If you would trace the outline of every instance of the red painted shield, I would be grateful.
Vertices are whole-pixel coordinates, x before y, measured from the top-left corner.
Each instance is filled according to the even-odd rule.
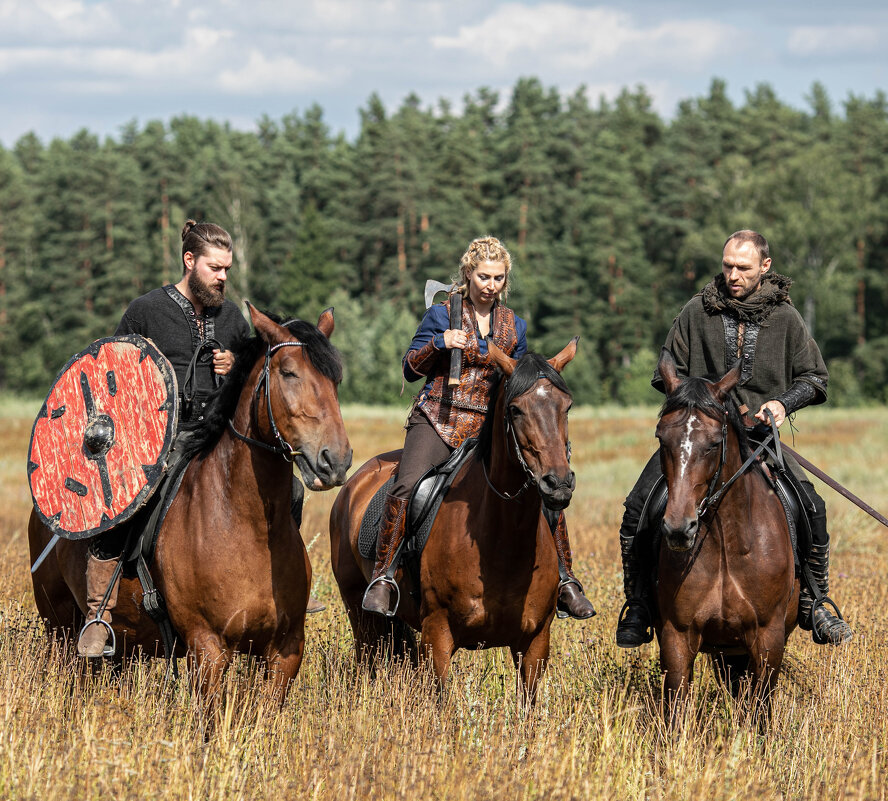
[[[175,374],[169,362],[150,340],[134,335],[100,339],[72,358],[56,379],[34,423],[29,452],[28,475],[36,512],[50,531],[70,540],[93,537],[127,520],[148,500],[161,479],[177,425],[178,397]]]

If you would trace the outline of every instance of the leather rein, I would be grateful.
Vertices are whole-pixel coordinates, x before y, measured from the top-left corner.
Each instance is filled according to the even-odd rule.
[[[715,511],[727,491],[735,482],[767,448],[771,441],[775,441],[776,457],[779,464],[783,463],[779,437],[775,420],[770,410],[766,410],[772,430],[750,455],[732,477],[725,482],[716,491],[716,486],[721,477],[726,459],[726,451],[728,416],[728,411],[724,407],[723,412],[720,463],[709,484],[706,496],[702,499],[696,510],[698,519],[710,511]]]
[[[510,439],[517,460],[523,469],[527,477],[523,485],[515,493],[500,492],[491,482],[488,474],[485,459],[481,459],[483,473],[488,486],[498,497],[504,500],[516,500],[531,486],[539,486],[537,481],[524,458],[518,443],[511,411],[507,403],[504,419],[505,434],[508,441]],[[569,440],[566,447],[568,464],[570,462],[571,452],[571,445]],[[538,372],[538,379],[550,379],[542,372]]]
[[[257,446],[283,457],[288,462],[294,462],[297,456],[302,455],[300,451],[296,451],[282,436],[275,422],[270,397],[270,360],[273,353],[286,346],[304,347],[304,343],[297,340],[292,340],[279,343],[268,347],[266,352],[263,370],[255,388],[252,406],[255,415],[255,410],[261,390],[265,386],[265,393],[268,417],[272,432],[278,444],[275,446],[242,434],[235,429],[232,419],[228,423],[230,431],[239,439],[251,445]]]

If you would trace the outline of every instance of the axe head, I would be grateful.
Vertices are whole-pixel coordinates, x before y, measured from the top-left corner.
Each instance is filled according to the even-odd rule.
[[[425,284],[424,299],[426,308],[430,308],[434,301],[434,298],[437,293],[443,291],[450,293],[456,289],[457,284],[448,284],[432,279],[428,279]]]

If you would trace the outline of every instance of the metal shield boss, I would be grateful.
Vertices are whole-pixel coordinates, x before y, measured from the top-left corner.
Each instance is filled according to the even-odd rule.
[[[178,394],[174,368],[150,340],[137,335],[102,338],[72,358],[57,377],[35,421],[28,455],[28,476],[35,509],[41,520],[55,535],[74,540],[96,536],[129,519],[149,499],[161,480],[177,426]]]

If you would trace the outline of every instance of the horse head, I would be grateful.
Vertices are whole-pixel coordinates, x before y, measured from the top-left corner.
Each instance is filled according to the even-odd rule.
[[[575,475],[570,466],[567,416],[572,402],[572,397],[560,373],[563,368],[576,354],[578,337],[575,337],[561,352],[548,361],[535,354],[527,354],[519,360],[512,359],[491,342],[488,347],[488,353],[507,378],[502,390],[507,447],[512,447],[508,440],[513,442],[517,458],[537,488],[545,505],[552,510],[561,510],[569,505],[575,485]]]
[[[725,463],[728,431],[728,411],[725,402],[728,394],[738,383],[740,376],[739,362],[717,382],[695,377],[683,378],[678,375],[675,362],[670,352],[663,349],[657,368],[664,383],[667,397],[661,410],[656,432],[660,445],[661,464],[668,488],[668,500],[661,527],[667,546],[674,551],[687,551],[693,547],[699,530],[701,516],[718,482]]]
[[[343,484],[352,460],[352,452],[341,416],[338,399],[338,387],[342,374],[338,353],[328,340],[334,329],[333,309],[327,309],[320,316],[317,327],[298,319],[281,326],[253,307],[248,306],[253,326],[266,345],[266,354],[261,376],[257,373],[255,413],[260,436],[266,442],[277,443],[299,468],[305,485],[311,490],[324,490]]]

